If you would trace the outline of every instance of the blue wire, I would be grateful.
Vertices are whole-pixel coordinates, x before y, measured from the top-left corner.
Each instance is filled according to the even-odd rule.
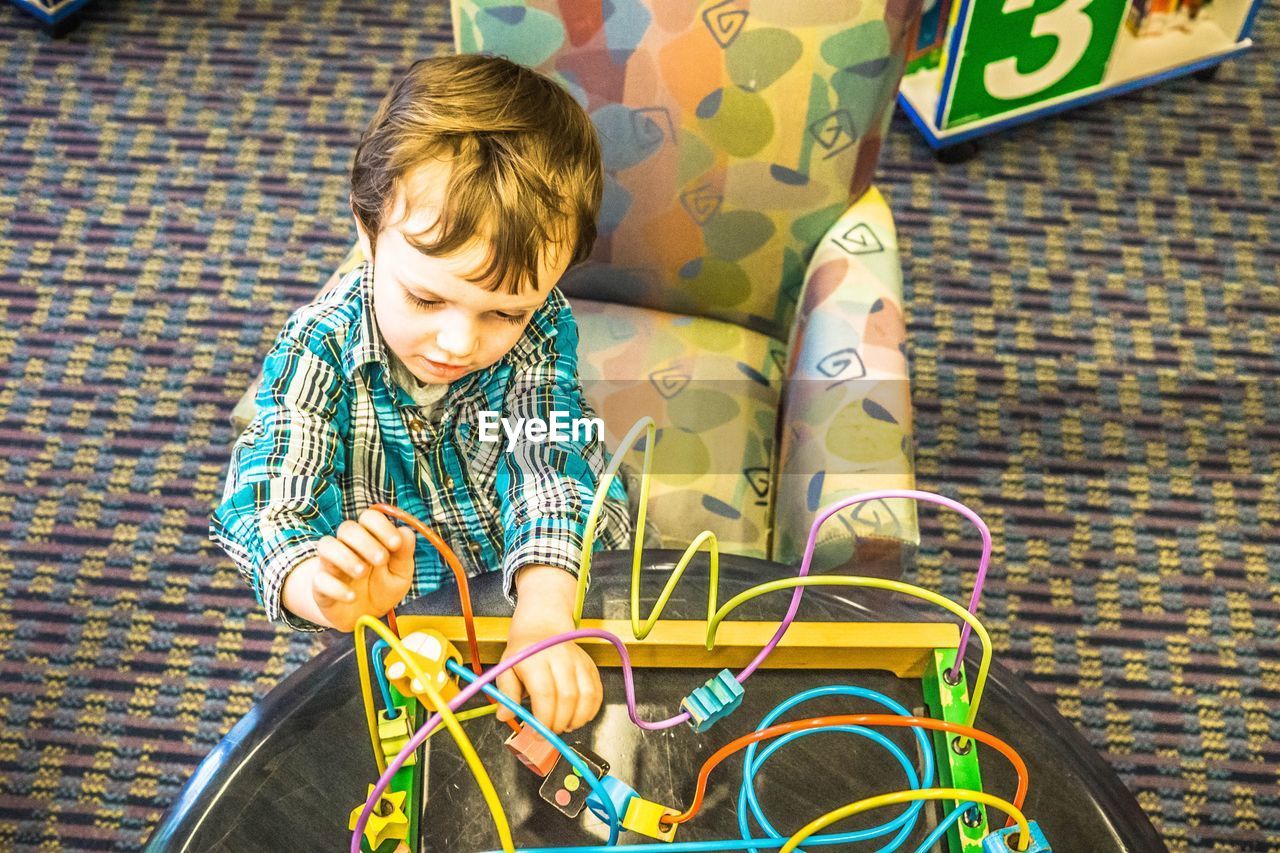
[[[740,790],[738,802],[739,826],[745,840],[752,840],[746,820],[748,791],[753,784],[755,774],[772,753],[793,739],[817,733],[836,732],[848,732],[866,737],[884,747],[899,762],[907,776],[910,788],[914,790],[920,787],[919,778],[910,760],[899,746],[880,733],[860,726],[831,726],[792,732],[777,739],[770,744],[751,768],[743,772],[749,776]],[[880,853],[893,853],[913,831],[917,815],[909,808],[890,822],[866,829],[839,834],[827,843],[850,843],[874,839],[899,829],[898,837],[887,846],[880,849]],[[785,838],[757,811],[756,817],[771,838]]]
[[[782,838],[764,814],[755,792],[755,776],[769,756],[785,743],[799,736],[822,731],[851,731],[873,740],[890,751],[904,768],[913,789],[921,787],[913,767],[899,749],[879,733],[860,727],[833,726],[790,733],[769,744],[760,758],[756,759],[757,743],[750,744],[745,750],[743,780],[739,798],[739,827],[744,839],[751,839],[744,803],[750,807],[751,814],[771,838]],[[830,685],[811,689],[790,697],[771,710],[759,723],[756,730],[762,730],[774,724],[780,716],[796,706],[816,698],[836,695],[862,698],[877,704],[900,716],[911,716],[911,712],[898,702],[879,692],[860,687],[843,685]],[[878,853],[890,853],[898,848],[911,833],[925,802],[918,801],[892,821],[869,829],[840,834],[830,843],[853,842],[876,838],[900,828],[899,835]],[[933,754],[926,734],[919,727],[914,730],[924,760],[923,787],[932,786],[935,770]]]
[[[914,767],[901,748],[876,731],[857,726],[830,726],[789,733],[769,744],[758,758],[754,757],[758,743],[747,746],[744,764],[744,779],[738,801],[739,823],[743,838],[713,841],[628,845],[626,849],[635,853],[712,853],[716,851],[775,849],[785,845],[787,838],[778,834],[764,815],[754,791],[754,776],[773,752],[794,738],[818,732],[847,731],[867,737],[887,749],[901,763],[913,790],[922,787]],[[877,853],[890,853],[898,848],[913,831],[924,802],[918,801],[896,818],[879,827],[853,832],[815,835],[805,840],[806,846],[841,844],[878,837],[899,828],[898,836]],[[890,697],[864,688],[840,685],[833,685],[813,689],[789,698],[769,712],[756,729],[766,728],[790,708],[814,698],[829,695],[849,695],[868,699],[902,716],[911,716],[910,711]],[[931,787],[936,769],[928,737],[921,728],[913,728],[924,758],[924,787]],[[520,853],[560,853],[570,850],[580,853],[604,853],[612,848],[596,845],[586,846],[543,848],[520,848]],[[971,804],[967,804],[950,814],[916,853],[924,853]],[[765,839],[752,839],[746,821],[747,804],[761,826],[773,836]]]
[[[933,846],[939,842],[947,831],[966,811],[975,805],[971,802],[967,802],[960,805],[947,815],[924,841],[920,844],[914,853],[927,853]]]
[[[481,689],[488,696],[500,703],[553,745],[587,783],[602,802],[609,816],[610,833],[606,849],[616,845],[621,824],[615,805],[600,781],[582,759],[562,740],[528,711],[494,686],[486,684]],[[451,659],[445,661],[448,671],[469,683],[476,681],[478,676]]]
[[[379,639],[373,644],[371,654],[373,661],[373,668],[383,697],[388,719],[398,718],[400,712],[398,707],[393,703],[385,670],[385,662],[381,655],[385,651],[389,649],[389,645],[384,639]]]

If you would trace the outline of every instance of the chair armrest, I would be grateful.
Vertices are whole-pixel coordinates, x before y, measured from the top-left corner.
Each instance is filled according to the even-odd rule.
[[[799,563],[814,519],[821,508],[864,491],[914,488],[914,467],[911,454],[912,416],[902,297],[902,278],[892,214],[874,186],[849,208],[824,236],[808,267],[792,329],[781,416],[775,516],[773,528],[773,559],[794,565]],[[856,556],[861,567],[871,551],[896,550],[899,555],[913,554],[919,540],[915,502],[892,498],[850,506],[828,520],[818,535],[813,571],[845,565]]]
[[[255,378],[238,400],[229,418],[237,436],[246,428],[253,419],[256,411],[255,399],[262,379],[261,368]],[[315,299],[333,289],[349,271],[364,262],[364,256],[357,240],[325,284],[317,293]]]

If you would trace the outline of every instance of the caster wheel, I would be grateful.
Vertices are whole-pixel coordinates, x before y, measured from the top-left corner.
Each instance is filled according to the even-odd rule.
[[[940,162],[949,165],[961,164],[970,160],[978,153],[979,148],[976,142],[966,141],[940,149],[935,152],[936,159]]]
[[[77,28],[81,20],[81,14],[74,14],[50,24],[41,22],[41,28],[45,35],[53,39],[60,39],[64,38]]]
[[[1221,65],[1217,64],[1199,70],[1192,73],[1192,78],[1200,82],[1212,82],[1217,76]]]

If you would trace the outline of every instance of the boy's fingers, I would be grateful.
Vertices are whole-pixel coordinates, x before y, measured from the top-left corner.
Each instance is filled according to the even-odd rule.
[[[359,525],[371,534],[383,546],[392,551],[397,550],[401,543],[398,529],[392,520],[380,512],[371,508],[367,508],[358,517]]]
[[[313,596],[318,604],[323,607],[338,603],[352,603],[356,598],[355,594],[342,580],[330,573],[322,570],[314,575],[312,585]]]
[[[573,659],[564,659],[553,670],[555,697],[555,711],[554,724],[548,723],[554,732],[561,733],[571,729],[573,720],[576,715],[579,702],[579,688]]]
[[[559,731],[556,727],[557,699],[555,683],[549,668],[545,663],[539,662],[531,666],[527,666],[518,673],[525,691],[530,696],[533,715],[540,721],[554,731]]]
[[[368,567],[366,563],[345,544],[341,541],[331,536],[325,536],[320,540],[317,550],[318,555],[329,570],[336,570],[354,579],[358,579],[366,574]]]
[[[514,702],[519,703],[522,697],[521,683],[512,668],[497,676],[497,688],[511,698]],[[504,722],[511,719],[516,715],[502,706],[497,713],[498,720]]]
[[[409,527],[398,528],[397,534],[402,538],[402,548],[393,552],[393,557],[388,564],[389,571],[402,578],[412,578],[415,570],[413,557],[415,549],[415,533]]]
[[[603,691],[597,669],[587,660],[576,668],[576,674],[578,686],[578,701],[576,710],[570,725],[570,730],[578,729],[594,718],[602,703]]]
[[[387,548],[375,537],[373,533],[361,524],[354,521],[349,520],[343,522],[338,529],[338,538],[359,556],[363,561],[372,566],[384,565],[389,559]]]

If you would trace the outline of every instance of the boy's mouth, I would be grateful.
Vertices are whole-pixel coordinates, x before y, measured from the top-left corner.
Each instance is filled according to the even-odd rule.
[[[423,357],[419,357],[421,362],[426,366],[429,371],[441,377],[456,377],[462,375],[468,369],[466,365],[455,365],[439,362]]]

